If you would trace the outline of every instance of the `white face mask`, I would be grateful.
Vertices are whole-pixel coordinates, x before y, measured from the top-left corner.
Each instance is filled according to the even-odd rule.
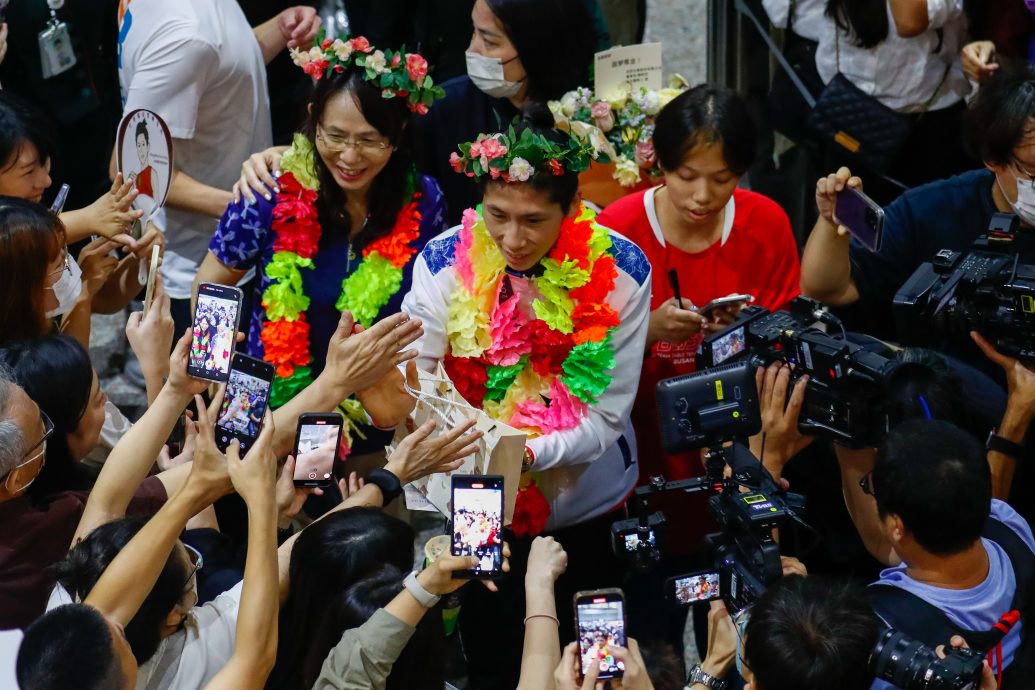
[[[82,290],[81,270],[74,258],[67,256],[65,266],[58,281],[48,289],[52,289],[59,304],[55,309],[47,311],[46,316],[50,318],[66,314],[71,311],[80,295]]]
[[[499,58],[492,58],[467,50],[466,57],[467,73],[473,84],[480,90],[492,97],[499,98],[509,98],[515,96],[520,90],[524,79],[516,82],[505,80],[504,75],[504,62]]]
[[[1030,226],[1035,226],[1035,181],[1028,179],[1023,179],[1014,175],[1016,183],[1017,193],[1017,201],[1011,203],[996,175],[996,180],[1004,197],[1010,205],[1015,214],[1026,224]]]

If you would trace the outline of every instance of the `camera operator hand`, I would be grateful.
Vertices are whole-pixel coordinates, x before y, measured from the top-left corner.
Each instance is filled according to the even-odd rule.
[[[815,195],[819,217],[807,242],[801,260],[802,294],[830,305],[835,306],[853,303],[859,299],[859,293],[851,277],[848,230],[836,220],[837,194],[847,187],[862,190],[863,185],[860,178],[852,175],[848,167],[842,167],[838,171],[818,180]]]
[[[703,671],[716,678],[724,678],[733,666],[735,660],[737,640],[737,632],[732,618],[721,600],[715,600],[710,603],[708,618],[708,643],[706,655],[700,666]]]
[[[993,671],[986,659],[982,664],[982,679],[978,690],[997,690],[998,685]],[[955,649],[969,649],[969,646],[963,637],[956,635],[950,639],[950,646]],[[944,645],[939,645],[935,651],[938,656],[943,659],[946,657]]]
[[[995,433],[1002,438],[1017,444],[1022,444],[1035,415],[1035,372],[1015,358],[1000,353],[977,332],[971,331],[971,337],[989,360],[1001,367],[1006,375],[1008,394],[1007,408],[1000,424]],[[993,496],[1006,501],[1009,495],[1016,463],[1020,459],[995,451],[989,451],[988,458],[992,473],[993,487]]]
[[[681,308],[674,297],[668,300],[655,310],[650,313],[647,342],[647,348],[659,341],[678,343],[682,342],[701,332],[708,320],[705,316],[688,308]],[[692,307],[689,300],[683,299],[683,307]]]
[[[796,382],[788,397],[791,368],[780,362],[775,362],[765,369],[759,367],[756,373],[756,383],[759,392],[762,417],[762,432],[751,438],[750,445],[752,452],[759,457],[776,482],[783,486],[782,471],[787,462],[813,441],[812,437],[802,435],[797,426],[809,378],[806,374]]]

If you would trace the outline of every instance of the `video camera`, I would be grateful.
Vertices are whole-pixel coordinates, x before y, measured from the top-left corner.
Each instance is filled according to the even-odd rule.
[[[771,533],[804,506],[801,497],[782,493],[761,464],[743,444],[729,442],[759,432],[762,424],[753,367],[746,362],[659,382],[658,396],[662,411],[662,426],[666,449],[673,450],[672,442],[682,449],[688,437],[696,447],[710,447],[705,456],[706,477],[668,482],[657,476],[633,493],[638,516],[612,524],[613,548],[617,556],[631,558],[638,568],[647,568],[660,557],[665,535],[665,518],[661,512],[649,513],[649,496],[675,491],[691,493],[712,492],[708,505],[722,532],[708,536],[724,602],[732,613],[748,607],[782,574],[779,547]]]
[[[938,252],[932,260],[921,265],[898,291],[893,300],[893,309],[899,334],[904,342],[920,344],[935,342],[948,336],[965,336],[972,330],[978,331],[1002,353],[1019,358],[1035,358],[1035,265],[1020,263],[1016,247],[1017,217],[1009,214],[997,213],[993,217],[987,234],[980,236],[966,253],[945,249]]]
[[[744,308],[735,322],[723,330],[704,338],[697,354],[698,371],[733,362],[749,362],[752,368],[780,361],[792,365],[791,385],[807,373],[809,377],[798,427],[803,434],[831,440],[852,448],[877,447],[890,428],[890,406],[887,399],[898,378],[919,365],[903,364],[846,340],[839,319],[818,302],[804,297],[798,297],[790,302],[786,310],[773,312],[757,306]],[[697,443],[693,434],[682,433],[679,439],[674,434],[686,431],[689,422],[677,422],[666,442],[672,452],[692,447]],[[683,414],[703,420],[709,413],[708,401],[698,400],[691,402]],[[840,337],[830,336],[817,326],[817,322],[842,329]],[[664,411],[666,402],[659,401]]]

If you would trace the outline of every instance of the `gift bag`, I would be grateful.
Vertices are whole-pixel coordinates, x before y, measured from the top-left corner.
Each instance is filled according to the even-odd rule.
[[[419,371],[421,390],[407,389],[416,399],[416,406],[411,415],[414,425],[418,427],[430,419],[438,424],[433,436],[470,419],[476,422],[474,429],[483,432],[478,451],[464,459],[462,467],[454,471],[459,474],[494,474],[504,476],[505,502],[504,524],[508,525],[512,522],[520,477],[526,439],[526,434],[490,417],[482,411],[470,405],[457,391],[440,363],[435,374]],[[407,487],[407,508],[422,509],[418,504],[423,499],[447,517],[451,512],[451,473],[439,473],[417,480]],[[388,449],[389,455],[408,433],[404,425],[400,425]]]

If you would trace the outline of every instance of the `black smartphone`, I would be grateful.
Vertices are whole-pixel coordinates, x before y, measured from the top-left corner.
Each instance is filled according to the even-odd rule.
[[[300,415],[296,435],[294,454],[295,458],[294,483],[295,487],[322,487],[330,485],[333,481],[333,471],[343,429],[343,420],[339,414],[306,413]]]
[[[837,223],[847,228],[851,235],[872,252],[879,251],[882,241],[885,212],[880,206],[861,191],[847,186],[837,196],[835,219]]]
[[[721,598],[721,583],[720,572],[716,570],[693,573],[675,577],[669,579],[667,588],[670,598],[674,600],[676,604],[685,605],[701,602],[708,602]]]
[[[192,340],[188,363],[188,373],[193,377],[220,382],[227,381],[236,340],[236,333],[243,297],[241,290],[235,287],[203,282],[199,287],[192,328]]]
[[[498,475],[455,475],[451,476],[451,523],[452,527],[451,554],[455,556],[477,556],[481,562],[472,569],[453,572],[453,578],[467,578],[490,579],[502,575],[503,550],[504,478]]]
[[[273,365],[240,353],[234,353],[230,368],[228,381],[216,425],[216,444],[223,452],[235,438],[240,442],[240,452],[242,457],[255,441],[260,432],[267,406],[274,373]]]
[[[574,598],[577,639],[579,643],[581,674],[584,677],[592,664],[598,664],[600,671],[598,678],[602,680],[621,677],[624,671],[624,664],[615,658],[612,651],[613,646],[627,647],[626,636],[626,621],[623,591],[616,588],[591,591],[584,591],[576,593]]]

